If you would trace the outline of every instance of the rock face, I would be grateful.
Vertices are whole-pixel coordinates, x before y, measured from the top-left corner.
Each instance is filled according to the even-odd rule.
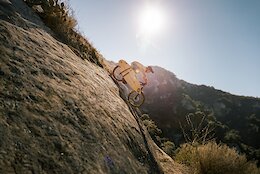
[[[127,105],[120,97],[118,88],[105,70],[76,56],[70,48],[53,38],[51,30],[44,26],[40,19],[20,0],[6,1],[0,0],[0,51],[1,55],[0,62],[0,173],[89,173],[93,174],[112,173],[182,173],[182,167],[175,163],[153,143],[145,129],[132,114]]]

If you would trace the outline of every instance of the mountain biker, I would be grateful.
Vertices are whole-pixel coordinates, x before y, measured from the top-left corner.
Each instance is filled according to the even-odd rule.
[[[112,76],[115,80],[124,82],[122,83],[124,84],[119,84],[124,94],[128,94],[125,96],[129,103],[133,106],[138,107],[142,105],[145,99],[145,97],[143,93],[143,88],[147,83],[148,80],[146,76],[146,73],[150,73],[150,72],[154,73],[152,67],[150,66],[146,67],[144,66],[140,63],[136,61],[132,62],[130,66],[125,60],[119,60],[118,64],[117,65],[113,70]]]
[[[136,75],[136,76],[139,80],[141,78],[144,80],[142,81],[141,82],[142,86],[146,85],[148,81],[147,76],[146,78],[146,73],[154,73],[154,72],[151,66],[146,67],[144,66],[140,63],[136,61],[135,61],[131,63],[131,68],[135,71]],[[142,77],[139,77],[140,76]]]

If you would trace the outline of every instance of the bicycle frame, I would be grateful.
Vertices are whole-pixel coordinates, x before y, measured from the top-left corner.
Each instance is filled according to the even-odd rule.
[[[122,75],[123,78],[127,75],[132,71],[134,70],[132,68],[128,68],[119,73],[121,75]],[[124,73],[126,74],[123,74]]]
[[[136,78],[136,74],[135,72],[129,64],[123,60],[120,60],[118,65],[122,71],[118,73],[123,77],[123,78],[126,82],[132,89],[140,94],[142,91],[142,87],[139,80]]]

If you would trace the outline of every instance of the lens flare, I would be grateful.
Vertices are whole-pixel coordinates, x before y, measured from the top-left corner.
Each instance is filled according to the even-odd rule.
[[[140,15],[139,26],[140,27],[139,29],[140,33],[148,35],[153,35],[158,34],[163,31],[161,30],[164,28],[165,22],[165,16],[163,10],[158,6],[152,5],[148,5],[150,6],[146,6]]]

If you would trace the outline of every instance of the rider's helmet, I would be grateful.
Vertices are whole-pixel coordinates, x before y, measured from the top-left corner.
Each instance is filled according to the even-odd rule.
[[[146,72],[150,72],[154,73],[154,72],[151,66],[149,66],[146,68]]]

